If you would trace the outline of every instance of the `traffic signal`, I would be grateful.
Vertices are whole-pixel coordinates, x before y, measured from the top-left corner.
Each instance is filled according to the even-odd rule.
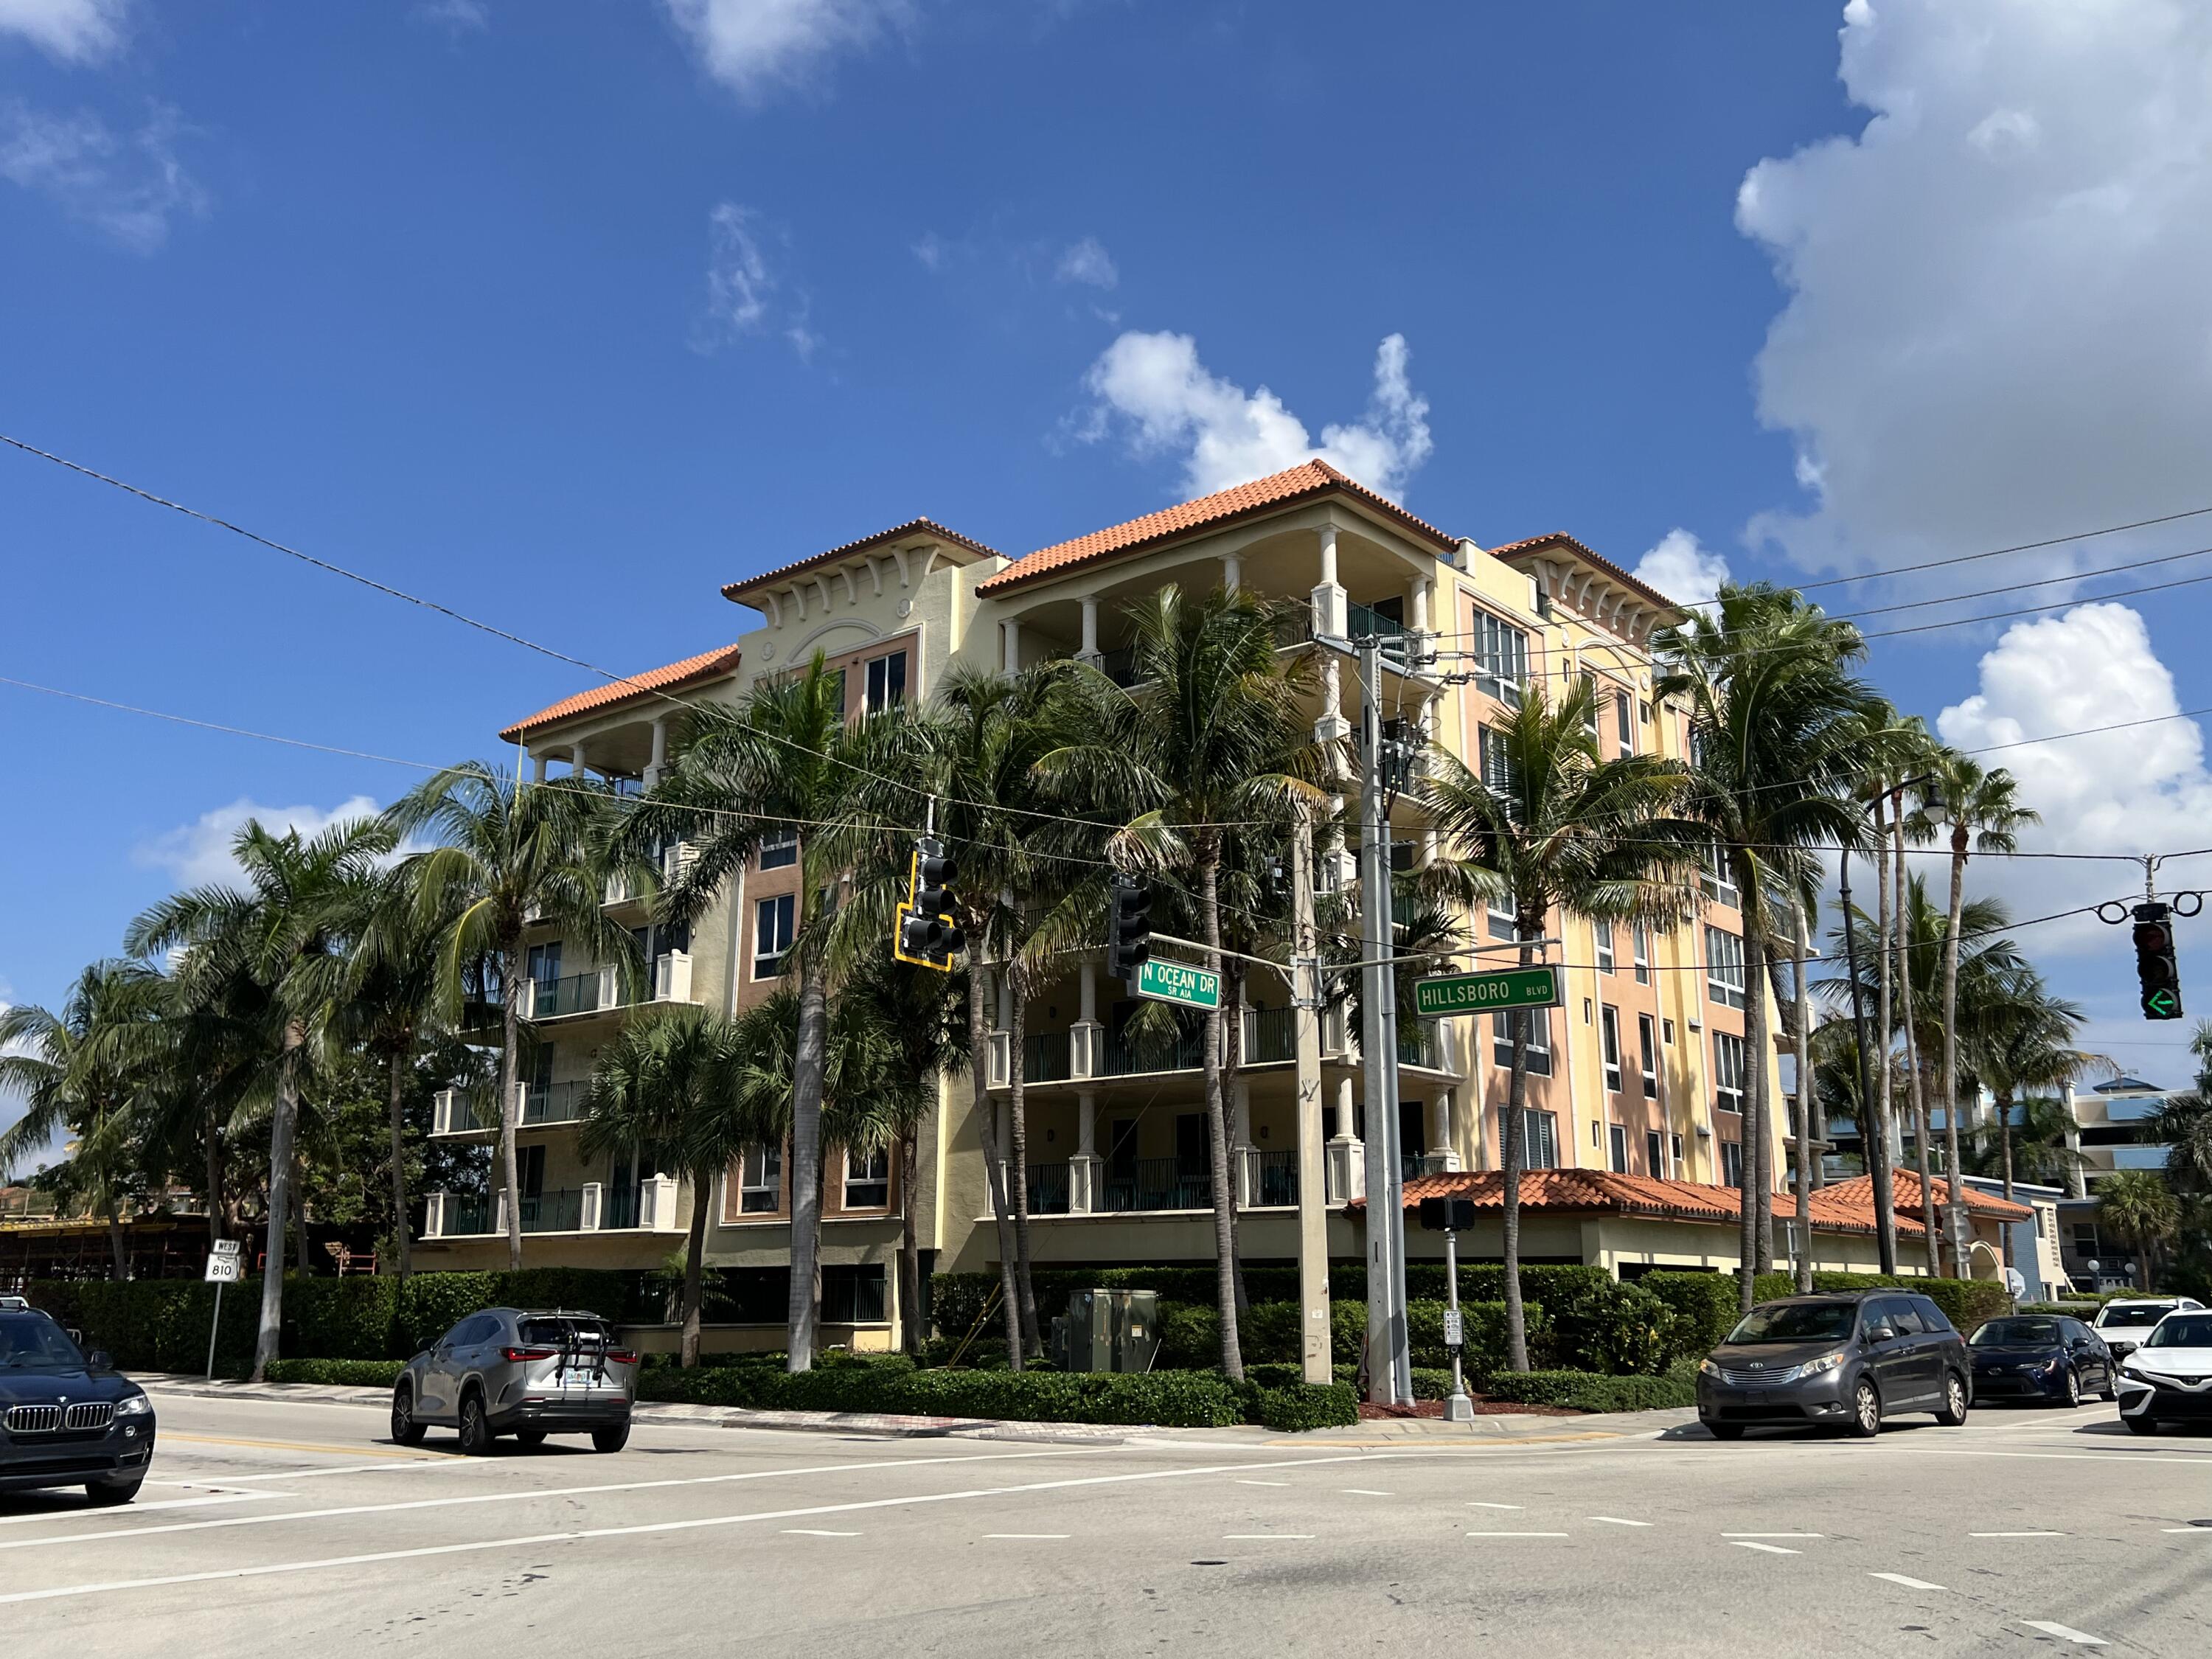
[[[1109,928],[1107,953],[1109,975],[1126,980],[1133,979],[1151,954],[1150,896],[1134,878],[1123,875],[1112,877]]]
[[[910,866],[907,902],[898,907],[893,951],[896,959],[948,972],[951,969],[951,957],[964,949],[964,934],[950,914],[954,902],[951,886],[957,876],[957,866],[938,840],[918,836]]]
[[[2170,905],[2152,900],[2133,906],[2133,934],[2141,993],[2141,1008],[2147,1020],[2176,1020],[2183,1017],[2178,963]]]

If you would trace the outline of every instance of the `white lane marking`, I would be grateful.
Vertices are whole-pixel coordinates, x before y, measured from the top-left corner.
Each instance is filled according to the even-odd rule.
[[[2087,1645],[2109,1645],[2106,1640],[2056,1622],[2042,1620],[2021,1620],[2024,1626],[2073,1644]]]
[[[985,1540],[1064,1540],[1070,1538],[1071,1534],[984,1534]]]
[[[1471,1501],[1467,1506],[1503,1510],[1518,1511],[1522,1510],[1522,1505],[1498,1503]]]
[[[1471,1531],[1462,1535],[1469,1539],[1527,1539],[1531,1538],[1559,1539],[1568,1538],[1570,1534],[1565,1532],[1515,1531]]]
[[[1218,1474],[1236,1467],[1294,1468],[1340,1463],[1388,1460],[1402,1454],[1381,1452],[1241,1466],[1207,1466],[1079,1478],[688,1519],[547,1533],[300,1561],[274,1563],[144,1578],[113,1580],[0,1594],[0,1605],[64,1598],[116,1591],[229,1580],[564,1543],[690,1531],[774,1520],[793,1519],[1024,1494],[1044,1491]]]
[[[0,1552],[57,1545],[368,1514],[396,1512],[738,1482],[802,1474],[868,1471],[972,1462],[1095,1455],[1093,1448],[833,1464],[713,1475],[556,1488],[536,1488],[389,1503],[234,1516],[209,1521],[127,1528],[0,1541]]]
[[[1316,1535],[1303,1534],[1223,1534],[1224,1541],[1243,1541],[1282,1540],[1311,1540]]]
[[[829,1538],[852,1538],[863,1535],[858,1532],[826,1530],[815,1528],[785,1528],[781,1530],[785,1535],[802,1535]]]
[[[1723,1539],[1731,1540],[1787,1539],[1794,1540],[1808,1540],[1822,1539],[1826,1535],[1816,1533],[1801,1532],[1724,1532],[1720,1534]]]
[[[267,1492],[242,1492],[132,1504],[125,1513],[138,1514],[163,1510],[234,1504],[276,1498],[284,1494]],[[0,1516],[0,1526],[27,1524],[46,1522],[59,1522],[96,1516],[103,1522],[112,1522],[118,1517],[114,1510],[97,1509],[88,1506],[77,1509],[62,1509],[35,1513]]]
[[[439,1468],[448,1469],[483,1469],[504,1467],[489,1460],[445,1457],[434,1459],[403,1460],[359,1465],[313,1466],[303,1468],[226,1474],[223,1478],[225,1484],[307,1479],[363,1473]]]
[[[1904,1575],[1888,1572],[1872,1572],[1869,1576],[1910,1589],[1919,1590],[1942,1591],[1946,1587]]]
[[[1648,1522],[1607,1516],[1594,1516],[1588,1517],[1591,1521],[1635,1528],[1648,1528],[1655,1524]]]
[[[2014,1539],[2058,1538],[2069,1535],[2062,1532],[2045,1530],[2027,1531],[1971,1532],[1968,1536],[1978,1539]]]
[[[1251,1486],[1274,1487],[1287,1487],[1291,1483],[1280,1481],[1240,1480],[1234,1483]]]
[[[1393,1492],[1370,1489],[1347,1488],[1340,1490],[1342,1494],[1383,1497],[1393,1496]]]
[[[2178,1534],[2194,1534],[2207,1536],[2212,1536],[2212,1529],[2191,1526],[2160,1528],[2163,1533]]]
[[[1746,1539],[1730,1540],[1734,1547],[1753,1551],[1785,1555],[1801,1555],[1802,1552],[1787,1547]]]
[[[2112,1461],[2161,1464],[2169,1467],[2203,1467],[2189,1464],[2186,1455],[2171,1455],[2106,1453],[2078,1453],[2013,1451],[1943,1448],[1923,1448],[1915,1445],[1912,1449],[1916,1455],[1991,1457],[2047,1461]]]

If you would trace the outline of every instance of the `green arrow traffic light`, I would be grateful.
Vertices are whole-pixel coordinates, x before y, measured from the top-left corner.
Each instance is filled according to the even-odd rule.
[[[2177,993],[2169,989],[2159,989],[2146,994],[2142,999],[2142,1010],[2147,1018],[2155,1019],[2175,1019],[2182,1017],[2182,1011]]]

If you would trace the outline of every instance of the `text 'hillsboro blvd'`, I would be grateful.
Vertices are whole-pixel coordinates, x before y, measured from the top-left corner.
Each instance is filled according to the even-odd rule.
[[[1484,973],[1441,976],[1417,981],[1414,987],[1417,1013],[1426,1018],[1502,1010],[1557,1006],[1562,1000],[1557,969],[1548,966]]]

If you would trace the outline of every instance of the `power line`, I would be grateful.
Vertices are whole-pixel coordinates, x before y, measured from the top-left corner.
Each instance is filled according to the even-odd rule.
[[[1882,577],[1969,562],[2150,527],[2212,514],[2210,506],[2068,535],[1909,565],[1884,568],[1799,585],[1800,591],[1873,580]]]

